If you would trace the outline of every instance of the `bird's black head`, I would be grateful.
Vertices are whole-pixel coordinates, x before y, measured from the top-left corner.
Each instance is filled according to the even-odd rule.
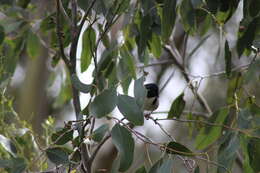
[[[147,90],[147,97],[149,98],[154,97],[158,97],[159,95],[159,90],[157,84],[153,83],[148,83],[150,84],[146,84],[144,85]]]

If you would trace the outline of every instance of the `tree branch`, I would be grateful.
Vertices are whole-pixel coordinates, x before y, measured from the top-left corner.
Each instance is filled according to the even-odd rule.
[[[70,62],[66,56],[64,52],[64,47],[62,39],[62,29],[60,21],[60,11],[61,7],[60,0],[56,0],[56,6],[57,10],[56,15],[56,32],[58,40],[59,48],[61,55],[61,57],[68,68],[70,68],[71,65]]]
[[[190,81],[191,81],[188,75],[187,75],[185,67],[180,64],[177,59],[177,57],[180,58],[180,55],[177,50],[174,53],[170,46],[166,45],[165,47],[164,45],[164,48],[169,54],[174,61],[174,64],[179,68],[182,73],[184,77],[184,78],[189,85],[190,88],[192,92],[199,102],[202,107],[210,114],[212,114],[212,111],[204,97],[199,93],[197,91],[195,87]]]

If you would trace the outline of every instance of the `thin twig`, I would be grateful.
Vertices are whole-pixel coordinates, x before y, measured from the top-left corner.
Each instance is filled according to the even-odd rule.
[[[171,119],[165,118],[158,118],[154,120],[159,121],[164,121],[168,120],[180,122],[185,123],[193,123],[204,124],[210,126],[215,126],[220,127],[231,130],[236,131],[237,131],[251,137],[254,137],[260,139],[260,137],[259,136],[251,135],[251,134],[247,132],[251,130],[249,129],[245,130],[233,127],[232,127],[222,124],[213,123],[201,120],[188,120],[184,119],[172,118]]]
[[[180,55],[176,48],[172,50],[170,46],[166,45],[165,47],[164,45],[164,49],[169,53],[171,57],[174,61],[176,66],[180,69],[187,83],[191,83],[190,84],[189,86],[192,92],[199,102],[202,107],[206,110],[207,110],[209,114],[212,114],[212,111],[204,97],[200,94],[201,93],[196,92],[196,90],[192,83],[189,82],[191,81],[189,77],[186,73],[185,67],[184,67],[178,62],[177,57],[181,58],[180,57]]]

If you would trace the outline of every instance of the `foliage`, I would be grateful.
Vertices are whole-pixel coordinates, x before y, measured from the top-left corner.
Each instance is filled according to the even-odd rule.
[[[46,3],[48,8],[44,11],[41,3],[28,0],[19,0],[13,1],[0,0],[0,108],[0,171],[8,173],[21,173],[25,171],[32,172],[49,170],[54,172],[58,169],[62,168],[71,172],[93,172],[93,163],[107,140],[111,139],[118,152],[118,158],[110,161],[114,164],[110,172],[172,172],[175,160],[174,156],[184,162],[185,170],[199,172],[201,167],[196,160],[206,161],[207,165],[216,166],[217,172],[231,172],[237,162],[240,170],[247,173],[259,172],[260,149],[260,111],[258,93],[248,92],[246,86],[259,84],[260,14],[260,3],[253,1],[232,0],[228,1],[202,0],[142,0],[138,1],[122,0],[57,0]],[[60,89],[49,106],[56,111],[63,108],[68,103],[72,102],[76,120],[66,122],[63,127],[56,129],[54,120],[51,116],[42,121],[42,132],[38,132],[33,126],[33,122],[29,119],[24,121],[16,108],[15,103],[21,104],[12,94],[12,78],[18,66],[24,66],[24,61],[36,62],[45,57],[44,63],[51,61],[49,68],[52,76],[47,80],[51,85],[61,78]],[[148,74],[144,68],[153,66],[151,60],[156,60],[162,69],[171,68],[171,63],[179,71],[202,111],[207,113],[199,113],[198,117],[192,108],[188,110],[191,117],[186,116],[185,108],[189,107],[185,88],[172,103],[167,113],[169,118],[163,119],[153,119],[150,112],[146,117],[143,109],[146,93],[144,84]],[[206,76],[197,76],[190,74],[188,68],[194,55],[210,37],[216,33],[219,35],[218,56],[221,60],[220,64],[224,64],[225,71]],[[208,102],[201,94],[198,87],[193,81],[197,79],[201,81],[211,77],[217,77],[228,82],[224,107],[216,108],[212,111]],[[185,145],[173,138],[164,128],[161,124],[162,120],[184,122],[196,137],[192,136],[194,147],[189,144]],[[137,170],[134,166],[137,162],[135,150],[139,145],[140,140],[144,146],[154,146],[161,155],[153,164],[147,153],[151,165],[147,166],[144,161],[138,163]],[[165,141],[155,142],[141,132],[134,126],[144,126],[145,118],[153,121],[171,141]],[[238,27],[236,46],[232,47],[226,29],[228,22],[239,8],[242,2],[243,17]],[[189,38],[200,38],[191,51],[187,50]],[[88,94],[89,98],[86,107],[82,108],[80,97],[82,93]],[[81,73],[86,74],[92,73],[92,78],[86,84],[80,80]],[[243,66],[236,66],[234,62],[246,57],[249,63]],[[130,84],[134,82],[134,98],[128,91]],[[123,119],[118,118],[114,112],[115,108],[122,115]],[[65,73],[61,75],[54,69],[62,68]],[[209,157],[207,153],[215,149],[215,155]],[[163,87],[167,85],[172,76],[171,75]],[[102,123],[98,126],[97,119]],[[178,32],[183,33],[177,37]]]

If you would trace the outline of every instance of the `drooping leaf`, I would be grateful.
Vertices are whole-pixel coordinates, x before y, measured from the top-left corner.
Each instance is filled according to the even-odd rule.
[[[255,172],[259,172],[260,170],[260,166],[259,162],[260,158],[260,140],[257,138],[251,138],[248,144],[248,148],[247,146],[248,151],[250,164],[254,171]]]
[[[69,155],[68,153],[64,148],[60,147],[54,147],[52,148],[48,148],[45,152],[49,160],[55,164],[56,165],[62,164],[66,164],[69,163]]]
[[[248,148],[248,143],[250,139],[249,139],[244,135],[240,135],[240,146],[243,156],[244,160],[243,158],[243,172],[248,173],[254,173],[254,172],[251,166],[250,165],[249,157]]]
[[[251,123],[252,125],[251,121],[253,116],[252,116],[251,112],[247,109],[246,108],[244,109],[239,110],[237,122],[238,125],[237,125],[239,129],[247,129],[251,128]]]
[[[191,1],[189,0],[183,0],[181,3],[180,7],[179,11],[180,10],[181,19],[182,19],[183,26],[186,32],[188,32],[192,34],[196,29],[197,25],[196,27],[196,21],[195,16],[196,18],[195,10],[192,5]]]
[[[83,36],[82,44],[81,61],[81,72],[82,72],[86,71],[91,62],[91,57],[93,56],[94,52],[95,45],[96,39],[96,35],[95,30],[91,27],[89,27],[84,31]]]
[[[7,138],[4,136],[0,134],[0,143],[4,149],[8,152],[13,156],[15,157],[17,153],[17,150],[15,146],[12,141],[8,138]]]
[[[118,124],[116,124],[112,129],[111,134],[112,137],[112,141],[116,147],[119,152],[120,158],[120,162],[119,171],[123,172],[127,170],[131,165],[133,161],[134,151],[134,145],[135,147],[134,141],[131,134],[127,129],[123,127]]]
[[[239,57],[242,55],[245,50],[246,49],[250,49],[250,48],[255,37],[255,34],[260,21],[260,17],[256,18],[254,18],[247,27],[246,30],[242,33],[237,42],[237,50]]]
[[[136,78],[136,71],[134,59],[133,55],[131,53],[125,44],[124,44],[120,50],[120,53],[122,57],[124,62],[125,62],[126,68],[128,68],[127,72],[128,71],[129,71],[131,75],[129,75],[129,72],[128,75],[130,76],[134,78]]]
[[[226,74],[229,78],[231,71],[232,60],[231,57],[231,52],[229,48],[228,41],[226,41],[225,46],[225,60]]]
[[[27,45],[26,49],[28,54],[31,58],[35,58],[40,55],[41,49],[41,44],[38,36],[34,33],[30,31],[28,32],[27,41]]]
[[[157,34],[153,33],[152,36],[152,38],[149,42],[151,53],[155,56],[153,57],[160,58],[162,52],[162,48],[161,39]]]
[[[78,0],[78,4],[80,8],[84,10],[88,10],[89,6],[92,2],[93,1],[87,0]],[[90,4],[90,2],[91,2],[91,3]]]
[[[222,128],[221,126],[211,126],[209,127],[203,127],[200,131],[195,141],[195,145],[197,149],[204,149],[208,146],[213,143],[221,136],[221,132]],[[212,119],[208,120],[212,123],[219,124],[223,124],[226,118],[229,113],[229,109],[227,108],[223,108],[217,111],[212,115]]]
[[[144,76],[140,78],[136,80],[135,79],[134,86],[134,98],[135,98],[137,103],[140,108],[143,108],[144,101],[146,97],[147,91],[145,87],[144,86],[144,82],[145,78]]]
[[[105,134],[109,129],[109,125],[108,124],[104,124],[102,125],[95,130],[92,134],[92,136],[91,134],[93,140],[97,142],[100,142],[103,138]]]
[[[182,94],[177,97],[173,102],[171,106],[170,110],[168,114],[168,118],[170,119],[174,117],[175,117],[179,118],[181,115],[185,107],[185,103],[186,103],[184,99],[183,100],[184,94],[183,92]]]
[[[127,120],[128,120],[135,125],[143,125],[144,121],[144,118],[143,113],[141,109],[136,102],[136,100],[132,97],[125,95],[118,95],[118,99],[117,106],[119,110]]]
[[[140,38],[138,40],[138,50],[139,60],[143,62],[142,58],[141,60],[140,57],[142,57],[144,55],[147,45],[149,39],[150,41],[151,35],[152,37],[152,33],[150,29],[150,28],[152,24],[152,20],[150,15],[147,14],[147,15],[141,18],[140,29]]]
[[[117,100],[117,93],[115,88],[109,88],[111,89],[106,89],[99,94],[99,95],[94,98],[93,102],[90,103],[89,111],[90,115],[94,116],[98,118],[101,118],[112,112],[116,106]]]
[[[57,145],[63,145],[72,140],[73,138],[73,131],[72,129],[64,128],[52,134],[51,138],[53,142]]]
[[[85,93],[89,93],[91,91],[92,87],[92,85],[85,84],[81,82],[76,74],[72,74],[71,77],[71,81],[74,87],[79,91]]]
[[[232,73],[231,79],[228,81],[227,98],[227,103],[230,104],[234,103],[235,99],[234,98],[234,93],[238,93],[237,94],[239,98],[239,95],[241,88],[244,79],[241,73],[237,73],[237,75],[235,72],[234,76]]]
[[[221,144],[219,149],[218,152],[218,163],[219,163],[224,166],[228,169],[230,170],[231,169],[234,162],[237,156],[237,154],[236,153],[239,147],[239,139],[236,133],[230,133],[230,134],[226,140],[225,140],[223,144]],[[225,173],[226,171],[224,168],[220,167],[218,167],[218,171],[217,172],[221,173]]]
[[[166,153],[171,154],[175,154],[187,156],[192,156],[193,154],[193,152],[185,146],[179,143],[172,141],[170,142],[166,145]]]
[[[176,13],[176,0],[164,0],[164,4],[162,14],[162,38],[164,42],[168,40],[171,34],[175,23]]]

